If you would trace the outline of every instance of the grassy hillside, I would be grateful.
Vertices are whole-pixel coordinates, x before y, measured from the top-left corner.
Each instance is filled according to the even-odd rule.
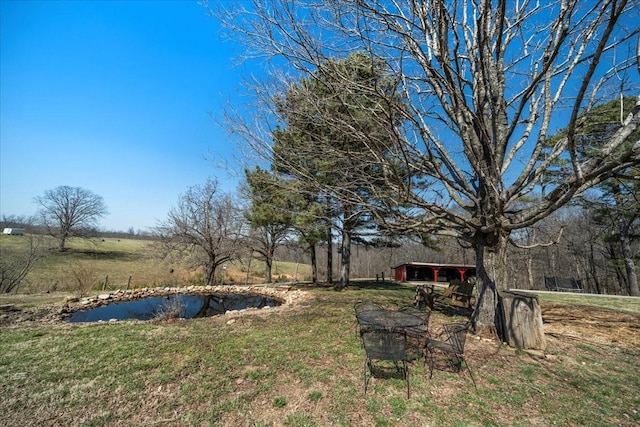
[[[75,238],[68,241],[68,251],[61,253],[56,251],[56,240],[46,236],[42,246],[46,248],[46,257],[37,264],[18,288],[19,293],[32,293],[50,291],[79,292],[81,283],[93,290],[101,289],[106,279],[109,287],[125,287],[130,279],[130,287],[161,286],[168,285],[175,286],[196,283],[200,275],[196,272],[187,270],[178,263],[172,263],[158,259],[154,254],[151,241],[146,240],[106,238],[83,239]],[[14,236],[0,235],[0,256],[5,257],[17,256],[18,252],[27,250],[29,236]],[[290,280],[296,276],[296,263],[277,263],[273,269],[273,280]],[[247,278],[246,267],[238,263],[230,263],[225,276],[225,280],[243,284]],[[254,260],[251,264],[250,282],[262,281],[264,277],[264,264]],[[310,267],[306,265],[297,265],[297,276],[300,281],[310,276]]]

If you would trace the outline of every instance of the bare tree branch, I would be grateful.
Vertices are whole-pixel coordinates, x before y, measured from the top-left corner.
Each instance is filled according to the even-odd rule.
[[[512,239],[508,240],[514,246],[521,249],[530,249],[538,247],[547,247],[555,245],[559,243],[560,242],[565,226],[561,227],[557,236],[555,240],[550,242],[542,243],[535,243],[528,245],[523,245],[516,242]]]

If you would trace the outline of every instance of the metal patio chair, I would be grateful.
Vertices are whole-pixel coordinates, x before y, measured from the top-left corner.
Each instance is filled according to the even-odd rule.
[[[356,339],[359,333],[363,326],[367,326],[366,324],[362,324],[359,318],[359,314],[366,311],[377,310],[382,310],[383,308],[382,306],[376,303],[369,301],[360,301],[354,304],[354,308],[356,325],[355,324],[356,330]]]
[[[430,335],[429,330],[429,323],[431,311],[418,309],[412,306],[402,307],[401,311],[402,311],[417,317],[423,320],[425,324],[404,328],[407,335],[408,346],[412,357],[410,360],[417,359],[423,356],[423,352],[426,342]]]
[[[360,301],[354,304],[354,310],[356,314],[356,315],[361,312],[363,311],[372,310],[379,310],[384,308],[380,304],[374,303],[370,301]]]
[[[443,325],[443,332],[440,336],[445,339],[437,339],[431,338],[427,339],[425,348],[426,352],[425,363],[429,363],[430,378],[432,378],[437,356],[442,356],[443,361],[455,372],[459,372],[465,366],[472,380],[474,387],[476,387],[476,383],[468,363],[465,358],[464,347],[467,333],[471,323],[450,323]]]
[[[407,398],[411,397],[410,396],[409,373],[407,361],[407,337],[405,332],[382,329],[367,328],[360,331],[366,355],[364,371],[364,389],[366,394],[369,381],[374,375],[374,361],[382,362],[387,361],[393,362],[394,367],[404,380],[407,388]]]

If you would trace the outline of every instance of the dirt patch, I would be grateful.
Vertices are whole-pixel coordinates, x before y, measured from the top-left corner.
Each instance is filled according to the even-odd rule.
[[[27,326],[34,323],[41,324],[58,322],[59,318],[58,314],[61,308],[60,304],[47,303],[36,307],[30,307],[22,308],[15,304],[4,304],[0,305],[0,326],[5,327]]]
[[[562,337],[599,345],[612,345],[640,349],[640,315],[590,307],[583,307],[554,303],[543,303],[542,312],[545,334],[554,337]]]

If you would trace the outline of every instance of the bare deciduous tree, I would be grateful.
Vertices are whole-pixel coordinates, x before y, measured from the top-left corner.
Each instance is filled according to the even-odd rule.
[[[185,193],[180,196],[177,206],[171,209],[166,220],[157,226],[156,230],[160,237],[161,249],[164,255],[179,254],[183,260],[190,262],[192,267],[204,267],[205,285],[213,285],[217,267],[238,257],[241,249],[240,244],[244,223],[241,212],[229,195],[218,192],[218,183],[213,180],[209,180],[203,185],[197,185],[189,188]]]
[[[70,262],[68,268],[74,279],[78,296],[82,297],[88,295],[92,288],[98,281],[98,276],[94,261],[75,260]]]
[[[302,77],[310,76],[332,57],[345,57],[353,51],[363,51],[377,60],[382,58],[404,97],[400,101],[374,89],[370,93],[395,114],[402,114],[403,122],[388,141],[354,131],[352,137],[361,139],[365,157],[384,172],[385,186],[372,186],[367,194],[377,196],[377,204],[354,193],[333,193],[356,205],[368,207],[372,215],[396,232],[450,235],[468,241],[475,249],[480,298],[474,316],[477,327],[496,328],[497,291],[508,287],[506,250],[512,231],[528,227],[559,209],[585,190],[640,162],[640,142],[623,144],[640,122],[640,99],[619,130],[588,158],[580,158],[575,135],[577,116],[602,101],[623,90],[638,94],[636,39],[639,33],[640,7],[638,0],[568,0],[544,2],[493,0],[466,1],[458,0],[359,1],[343,0],[315,1],[255,0],[225,14],[223,20],[250,49],[249,54],[270,55],[285,80],[283,87]],[[256,151],[272,155],[269,134],[250,122],[236,127],[238,134]],[[567,134],[550,147],[545,143],[556,129],[567,127]],[[349,129],[343,118],[316,117],[331,126]],[[353,179],[366,185],[367,178],[354,171]],[[330,191],[321,181],[314,181],[318,189]],[[267,98],[270,93],[257,86],[258,94]],[[567,161],[551,173],[559,158]],[[390,155],[379,156],[381,145]],[[338,149],[328,145],[314,150]]]
[[[10,255],[6,252],[4,247],[0,247],[0,293],[9,293],[18,288],[18,287],[39,260],[43,259],[46,255],[46,251],[43,244],[44,242],[43,236],[31,233],[31,220],[21,219],[19,223],[22,227],[27,227],[27,234],[22,236],[16,236],[10,238],[19,239],[23,243],[22,247],[16,250],[12,250]],[[5,217],[4,221],[8,222]]]
[[[81,235],[88,229],[95,226],[98,218],[104,216],[109,213],[102,197],[88,190],[78,187],[60,186],[50,190],[46,190],[43,196],[39,196],[34,199],[40,207],[40,212],[44,223],[50,234],[58,239],[59,243],[58,250],[62,252],[66,250],[65,246],[67,238]]]

